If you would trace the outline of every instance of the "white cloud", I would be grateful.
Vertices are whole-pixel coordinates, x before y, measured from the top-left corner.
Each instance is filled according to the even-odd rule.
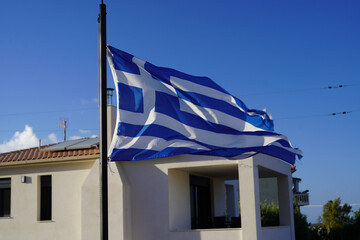
[[[0,152],[7,152],[16,150],[29,148],[33,147],[38,146],[39,142],[39,140],[34,133],[32,127],[25,125],[25,127],[24,131],[20,132],[19,131],[15,132],[14,136],[8,141],[4,141],[0,146]]]
[[[57,143],[58,141],[56,134],[52,133],[48,135],[48,139],[50,142],[51,143]]]
[[[84,137],[78,136],[72,136],[68,139],[71,140],[75,140],[83,138]]]
[[[98,98],[92,98],[90,99],[80,99],[81,106],[82,105],[87,105],[96,103],[96,105],[99,101]]]
[[[91,130],[81,129],[79,129],[79,132],[82,134],[87,134],[91,133]]]
[[[41,143],[42,147],[44,145],[57,143],[60,141],[57,138],[56,134],[54,133],[50,133],[46,138],[42,139],[41,138]]]
[[[81,99],[80,101],[81,105],[85,105],[89,103],[89,101],[85,99]]]

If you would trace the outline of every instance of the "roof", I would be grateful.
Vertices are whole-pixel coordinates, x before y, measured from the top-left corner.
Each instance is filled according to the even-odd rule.
[[[0,153],[0,165],[3,163],[22,163],[30,161],[41,160],[52,160],[56,159],[74,157],[91,156],[98,155],[100,151],[98,147],[99,143],[99,138],[86,138],[84,139],[72,140],[55,144],[48,145],[20,150],[9,152],[4,153]]]
[[[88,149],[96,147],[100,146],[99,145],[99,138],[81,138],[83,139],[79,139],[62,142],[54,145],[51,145],[41,150],[44,151],[56,151],[71,150]]]

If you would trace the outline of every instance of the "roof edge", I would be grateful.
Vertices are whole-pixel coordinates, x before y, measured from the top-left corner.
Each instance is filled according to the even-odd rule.
[[[75,156],[77,157],[72,156],[66,157],[60,157],[56,158],[42,159],[28,160],[20,161],[4,162],[0,162],[0,168],[6,167],[17,166],[27,166],[41,164],[50,164],[70,162],[76,162],[90,160],[94,160],[99,159],[100,155],[98,154],[93,154],[95,155]]]

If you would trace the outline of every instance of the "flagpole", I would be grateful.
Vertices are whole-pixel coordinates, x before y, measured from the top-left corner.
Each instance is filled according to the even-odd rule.
[[[99,103],[100,107],[99,109],[100,141],[100,159],[99,163],[100,197],[100,240],[108,240],[108,190],[107,157],[107,109],[106,105],[107,97],[106,99],[107,79],[106,56],[106,6],[102,0],[99,6],[100,10],[98,21],[99,21],[99,30],[100,34],[99,39],[99,68],[100,96]]]

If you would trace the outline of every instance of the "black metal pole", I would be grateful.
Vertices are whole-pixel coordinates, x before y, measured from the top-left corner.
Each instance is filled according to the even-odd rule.
[[[107,82],[106,53],[106,5],[102,3],[98,6],[100,7],[99,22],[100,33],[99,40],[99,71],[100,93],[99,102],[100,106],[99,111],[100,117],[99,121],[100,135],[100,157],[99,166],[100,188],[100,240],[108,240],[108,185],[107,162],[107,114],[106,110],[107,100],[106,96]]]

